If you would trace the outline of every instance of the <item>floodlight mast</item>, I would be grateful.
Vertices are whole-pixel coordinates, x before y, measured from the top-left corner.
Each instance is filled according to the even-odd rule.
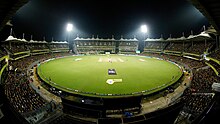
[[[69,43],[70,32],[72,32],[73,28],[73,24],[69,23],[68,23],[66,27],[66,31],[68,32],[68,36],[67,40]]]
[[[67,33],[68,37],[67,35],[67,41],[69,44],[69,50],[72,50],[72,47],[70,45],[70,33],[72,32],[73,28],[73,24],[69,23],[68,23],[66,27],[66,30],[68,34]]]
[[[147,25],[143,24],[145,25],[141,25],[140,30],[143,34],[143,41],[141,42],[139,42],[139,50],[142,51],[143,51],[144,48],[143,48],[145,45],[145,38],[146,40],[145,36],[148,31]],[[142,39],[142,38],[141,37],[141,39]]]
[[[143,33],[144,39],[145,41],[145,36],[148,31],[147,25],[141,25],[141,32]]]

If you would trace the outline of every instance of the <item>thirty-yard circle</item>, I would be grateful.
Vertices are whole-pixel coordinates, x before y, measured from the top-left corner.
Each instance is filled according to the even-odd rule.
[[[177,81],[182,75],[182,70],[175,64],[171,62],[155,58],[151,58],[143,56],[136,56],[114,55],[90,55],[88,56],[71,56],[63,58],[52,59],[48,61],[41,63],[38,67],[38,74],[42,80],[51,85],[61,90],[69,92],[74,93],[92,96],[107,96],[111,97],[118,96],[128,96],[142,94],[149,94],[158,91],[167,87],[171,85]]]

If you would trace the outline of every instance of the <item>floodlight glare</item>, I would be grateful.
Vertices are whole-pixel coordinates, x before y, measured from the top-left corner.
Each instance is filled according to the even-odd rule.
[[[73,25],[69,23],[68,22],[66,29],[68,32],[72,31],[73,27]]]
[[[142,25],[141,28],[141,32],[146,33],[147,33],[148,30],[146,25]]]

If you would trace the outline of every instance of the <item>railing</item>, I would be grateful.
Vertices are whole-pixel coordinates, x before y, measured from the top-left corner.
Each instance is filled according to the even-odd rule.
[[[217,74],[215,75],[219,75],[219,73],[212,65],[207,62],[204,63],[207,64],[210,68],[211,66],[212,70]]]
[[[1,65],[2,66],[0,72],[0,85],[2,80],[2,75],[5,70],[8,66],[8,62],[7,62],[9,58],[9,56],[7,55],[5,56],[1,58],[0,57],[0,62],[5,61],[5,64],[3,66]]]

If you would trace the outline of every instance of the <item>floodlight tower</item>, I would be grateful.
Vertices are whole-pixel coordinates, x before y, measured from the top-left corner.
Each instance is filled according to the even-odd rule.
[[[141,53],[142,52],[145,46],[145,38],[146,40],[145,36],[148,31],[147,25],[141,25],[140,29],[143,34],[143,40],[144,41],[140,42],[139,46],[140,44],[139,50],[140,48]]]
[[[69,44],[69,50],[72,50],[73,52],[73,48],[72,45],[70,45],[71,44],[69,39],[70,37],[70,33],[72,32],[73,28],[73,24],[69,23],[68,23],[66,27],[66,30],[68,34],[67,39],[67,41]]]
[[[70,32],[71,33],[73,29],[73,25],[70,23],[68,23],[66,27],[66,31],[68,32],[68,39],[67,39],[69,43]]]

